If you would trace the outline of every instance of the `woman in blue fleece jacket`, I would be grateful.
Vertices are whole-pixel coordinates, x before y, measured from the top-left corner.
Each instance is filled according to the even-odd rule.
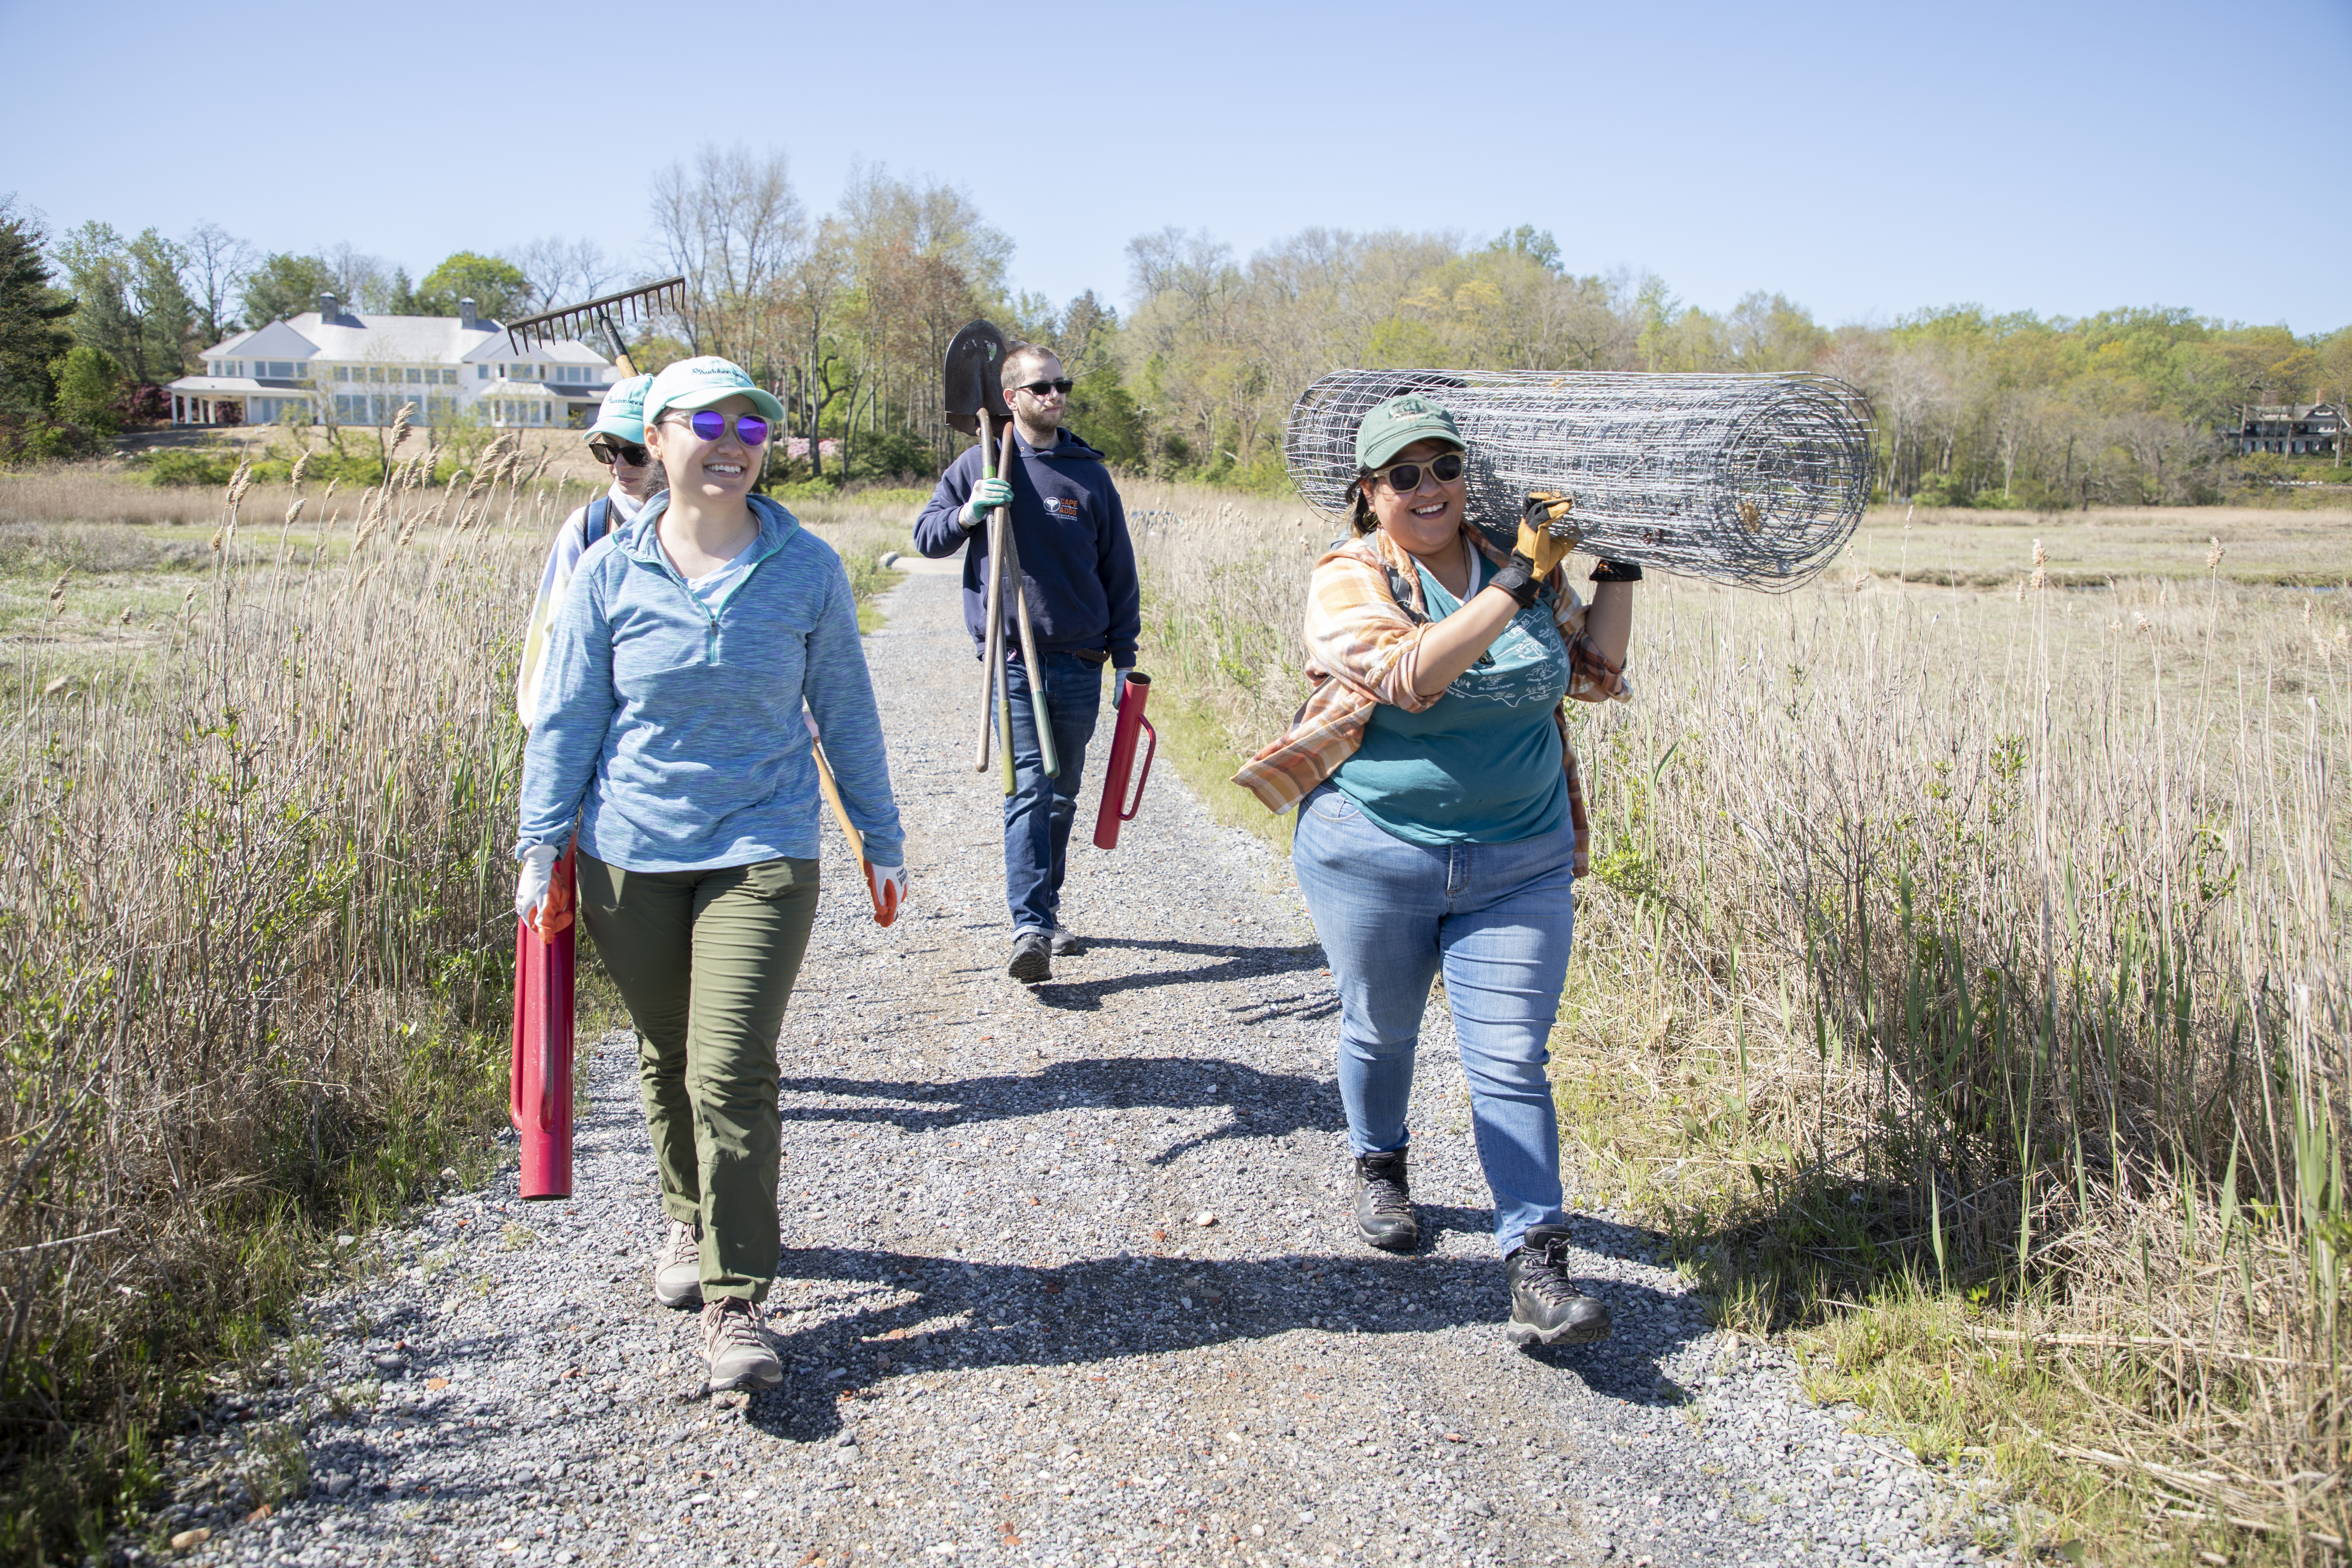
[[[530,919],[577,820],[579,912],[628,1005],[639,1039],[641,1085],[669,1233],[653,1270],[656,1299],[667,1306],[699,1301],[713,1388],[775,1384],[782,1373],[755,1310],[769,1288],[781,1245],[776,1194],[781,1146],[776,1047],[782,1018],[813,924],[817,892],[819,785],[803,702],[822,735],[846,811],[863,837],[877,910],[904,897],[903,843],[850,586],[838,556],[774,502],[748,493],[782,405],[729,361],[703,356],[662,370],[646,394],[645,431],[672,489],[583,554],[551,628],[524,766],[517,912]]]

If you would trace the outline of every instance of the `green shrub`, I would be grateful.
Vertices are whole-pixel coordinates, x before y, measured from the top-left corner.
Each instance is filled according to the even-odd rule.
[[[233,476],[236,464],[233,454],[215,448],[167,450],[156,453],[141,466],[148,484],[161,488],[225,487]]]

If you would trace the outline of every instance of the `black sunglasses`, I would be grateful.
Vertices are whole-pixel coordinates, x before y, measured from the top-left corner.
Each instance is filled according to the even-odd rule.
[[[1384,469],[1372,470],[1375,476],[1381,479],[1391,491],[1398,494],[1409,494],[1420,489],[1423,466],[1423,461],[1415,460],[1395,464]],[[1464,458],[1458,453],[1446,453],[1426,461],[1426,468],[1431,477],[1441,483],[1450,483],[1461,479],[1464,469]]]
[[[1027,392],[1041,398],[1049,392],[1057,392],[1066,395],[1072,390],[1074,384],[1069,378],[1056,378],[1023,384],[1015,389]]]
[[[646,467],[651,459],[649,451],[645,446],[628,443],[601,441],[591,445],[592,455],[600,462],[609,465],[618,459],[633,467]]]

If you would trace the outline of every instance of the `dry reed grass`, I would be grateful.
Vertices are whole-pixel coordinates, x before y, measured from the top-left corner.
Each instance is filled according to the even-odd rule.
[[[504,696],[540,559],[564,500],[508,449],[448,488],[427,487],[414,462],[364,494],[295,497],[233,485],[204,555],[152,658],[58,667],[54,647],[19,639],[0,787],[9,852],[0,859],[0,1553],[94,1550],[108,1514],[134,1500],[154,1430],[208,1359],[251,1344],[270,1311],[319,1266],[318,1231],[399,1206],[495,1124],[509,948],[505,877],[520,736]]]
[[[1597,875],[1581,897],[1578,960],[1556,1041],[1564,1135],[1581,1183],[1652,1213],[1720,1293],[1727,1323],[1798,1336],[1825,1392],[1854,1399],[1927,1448],[1990,1461],[2047,1509],[2042,1545],[2095,1529],[2124,1554],[2183,1552],[2191,1535],[2303,1563],[2341,1554],[2347,1531],[2343,1255],[2352,1245],[2342,1173],[2347,1083],[2347,755],[2352,727],[2352,635],[2330,600],[2206,579],[2063,594],[2021,557],[2009,594],[1908,588],[1844,575],[1783,599],[1661,581],[1643,590],[1633,656],[1638,701],[1575,714],[1596,802]],[[1130,494],[1148,588],[1145,661],[1163,685],[1215,716],[1233,757],[1277,734],[1303,693],[1297,643],[1307,573],[1331,528],[1301,508],[1180,489]]]

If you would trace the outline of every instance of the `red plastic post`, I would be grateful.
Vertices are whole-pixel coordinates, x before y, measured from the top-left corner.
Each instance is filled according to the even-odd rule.
[[[1139,809],[1141,795],[1156,750],[1156,732],[1144,716],[1151,679],[1139,671],[1129,671],[1125,695],[1118,710],[1094,838],[1096,847],[1108,850],[1117,847],[1121,823],[1132,820]],[[1136,779],[1133,805],[1129,804],[1129,784],[1134,766],[1138,732],[1150,736],[1140,776]]]
[[[562,1199],[572,1195],[575,931],[569,917],[575,895],[575,851],[569,848],[553,868],[546,908],[565,911],[563,928],[545,936],[530,922],[519,919],[509,1115],[520,1138],[520,1194],[526,1199]]]

